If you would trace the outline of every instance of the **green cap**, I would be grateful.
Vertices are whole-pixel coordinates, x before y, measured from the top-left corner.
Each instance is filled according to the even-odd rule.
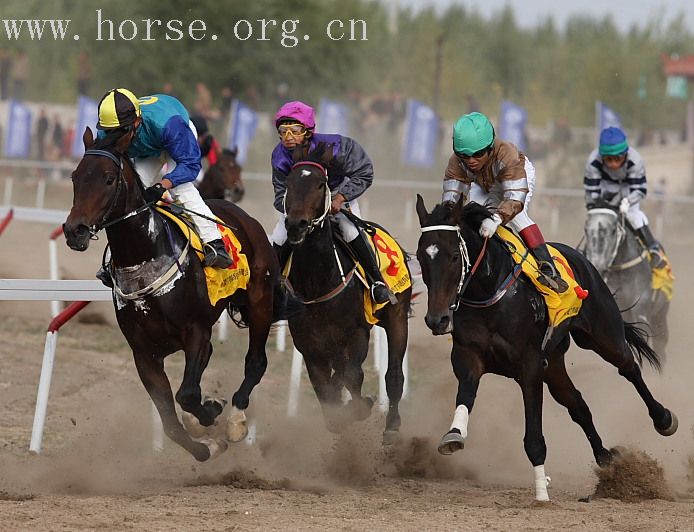
[[[469,114],[464,115],[458,119],[453,128],[453,147],[455,152],[469,156],[488,147],[493,143],[495,135],[493,126],[485,115],[478,112],[474,112]]]

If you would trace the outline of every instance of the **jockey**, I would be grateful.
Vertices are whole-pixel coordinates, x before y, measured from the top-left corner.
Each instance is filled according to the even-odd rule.
[[[533,163],[512,144],[495,138],[494,128],[486,116],[476,111],[458,118],[453,130],[453,153],[444,174],[442,203],[455,204],[463,196],[465,202],[474,201],[496,211],[491,218],[484,221],[480,229],[480,235],[486,238],[493,236],[499,224],[507,225],[516,230],[538,261],[540,275],[537,281],[559,293],[566,292],[568,285],[557,272],[541,231],[528,215],[528,208],[535,185],[535,171]]]
[[[138,173],[145,187],[144,198],[148,203],[160,200],[167,191],[187,209],[194,212],[192,216],[204,245],[204,265],[219,268],[227,268],[234,263],[226,250],[215,222],[195,214],[199,214],[214,219],[214,215],[193,184],[201,167],[201,156],[195,134],[185,107],[173,96],[158,94],[138,99],[129,89],[117,88],[107,92],[99,102],[98,137],[107,146],[122,142],[123,136],[128,136],[126,154],[133,159]]]
[[[208,125],[206,119],[199,115],[193,116],[190,119],[196,129],[198,144],[200,148],[202,158],[207,158],[210,167],[214,166],[217,162],[220,154],[222,151],[217,141],[209,131]]]
[[[593,208],[598,199],[602,199],[626,213],[626,219],[650,252],[651,268],[664,267],[664,260],[661,254],[662,248],[651,232],[646,215],[641,211],[640,202],[646,195],[647,189],[645,166],[640,154],[633,148],[628,145],[627,138],[623,131],[616,127],[609,127],[601,131],[598,148],[592,151],[586,163],[584,181],[585,198],[587,210]]]
[[[285,224],[286,216],[283,203],[286,190],[286,180],[292,166],[292,151],[299,145],[309,145],[312,150],[320,141],[333,146],[333,161],[327,170],[328,182],[332,196],[331,214],[337,223],[341,236],[349,245],[362,265],[371,284],[371,296],[376,303],[384,303],[395,298],[384,282],[374,255],[365,235],[340,210],[345,207],[358,217],[360,213],[356,199],[363,194],[373,181],[373,163],[362,147],[353,139],[336,134],[324,134],[314,133],[315,123],[314,109],[301,101],[293,101],[284,104],[275,115],[275,123],[280,139],[271,156],[272,174],[272,181],[275,193],[274,206],[281,214],[272,234],[272,240],[282,266],[286,261],[290,252]]]

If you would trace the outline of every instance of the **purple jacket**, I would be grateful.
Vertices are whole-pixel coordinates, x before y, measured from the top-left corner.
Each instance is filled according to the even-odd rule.
[[[311,152],[321,142],[333,144],[333,159],[327,171],[328,175],[328,186],[332,192],[342,194],[348,202],[361,196],[372,183],[374,174],[372,161],[359,143],[350,138],[335,134],[317,134],[311,136],[310,147]],[[283,146],[282,143],[278,143],[272,153],[271,161],[272,167],[272,183],[275,191],[274,206],[279,212],[284,213],[283,201],[286,190],[286,179],[293,163],[292,158],[292,152]]]

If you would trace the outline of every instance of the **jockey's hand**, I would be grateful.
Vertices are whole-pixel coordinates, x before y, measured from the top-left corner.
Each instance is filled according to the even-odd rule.
[[[153,203],[159,201],[167,191],[161,183],[157,183],[144,190],[143,194],[144,198],[147,203]]]
[[[620,201],[619,206],[619,211],[621,214],[625,214],[628,212],[630,205],[629,199],[628,198],[624,198]]]
[[[331,208],[330,210],[331,214],[337,214],[341,209],[343,204],[345,203],[346,199],[342,194],[338,193],[332,198]]]
[[[484,238],[491,238],[495,234],[496,230],[502,221],[501,217],[495,213],[489,218],[484,219],[481,224],[479,231],[480,236]]]

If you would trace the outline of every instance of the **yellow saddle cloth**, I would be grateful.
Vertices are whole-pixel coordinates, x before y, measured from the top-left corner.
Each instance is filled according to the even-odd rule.
[[[217,224],[227,251],[233,260],[233,264],[226,269],[214,268],[208,266],[204,267],[210,303],[214,306],[221,299],[230,296],[239,289],[245,289],[250,279],[250,270],[247,257],[242,251],[241,244],[230,228],[220,224]],[[189,240],[200,260],[204,259],[203,245],[198,234],[194,231],[182,220],[165,209],[157,208],[157,211],[166,216],[177,224],[183,233]]]
[[[663,292],[668,301],[672,301],[673,291],[673,286],[675,278],[672,272],[671,264],[669,259],[664,252],[660,251],[660,255],[666,264],[659,268],[652,269],[652,290],[659,290]]]
[[[583,289],[576,281],[572,270],[564,256],[555,248],[548,245],[549,251],[554,261],[557,271],[570,287],[565,293],[559,294],[537,281],[538,273],[537,262],[530,252],[526,254],[526,246],[520,238],[503,226],[499,226],[496,233],[505,241],[511,245],[508,246],[515,262],[522,265],[522,270],[526,277],[533,282],[537,289],[544,297],[548,310],[550,326],[556,327],[565,320],[578,314],[582,304],[582,300],[588,297],[588,291]]]
[[[379,227],[374,227],[376,232],[370,236],[370,241],[375,252],[383,279],[393,293],[398,294],[410,287],[412,283],[404,252],[392,236]],[[369,289],[365,287],[364,296],[364,306],[366,319],[371,324],[377,324],[379,320],[375,316],[376,312],[389,303],[376,303],[372,300]],[[363,269],[360,264],[359,271],[364,279],[365,277]]]

